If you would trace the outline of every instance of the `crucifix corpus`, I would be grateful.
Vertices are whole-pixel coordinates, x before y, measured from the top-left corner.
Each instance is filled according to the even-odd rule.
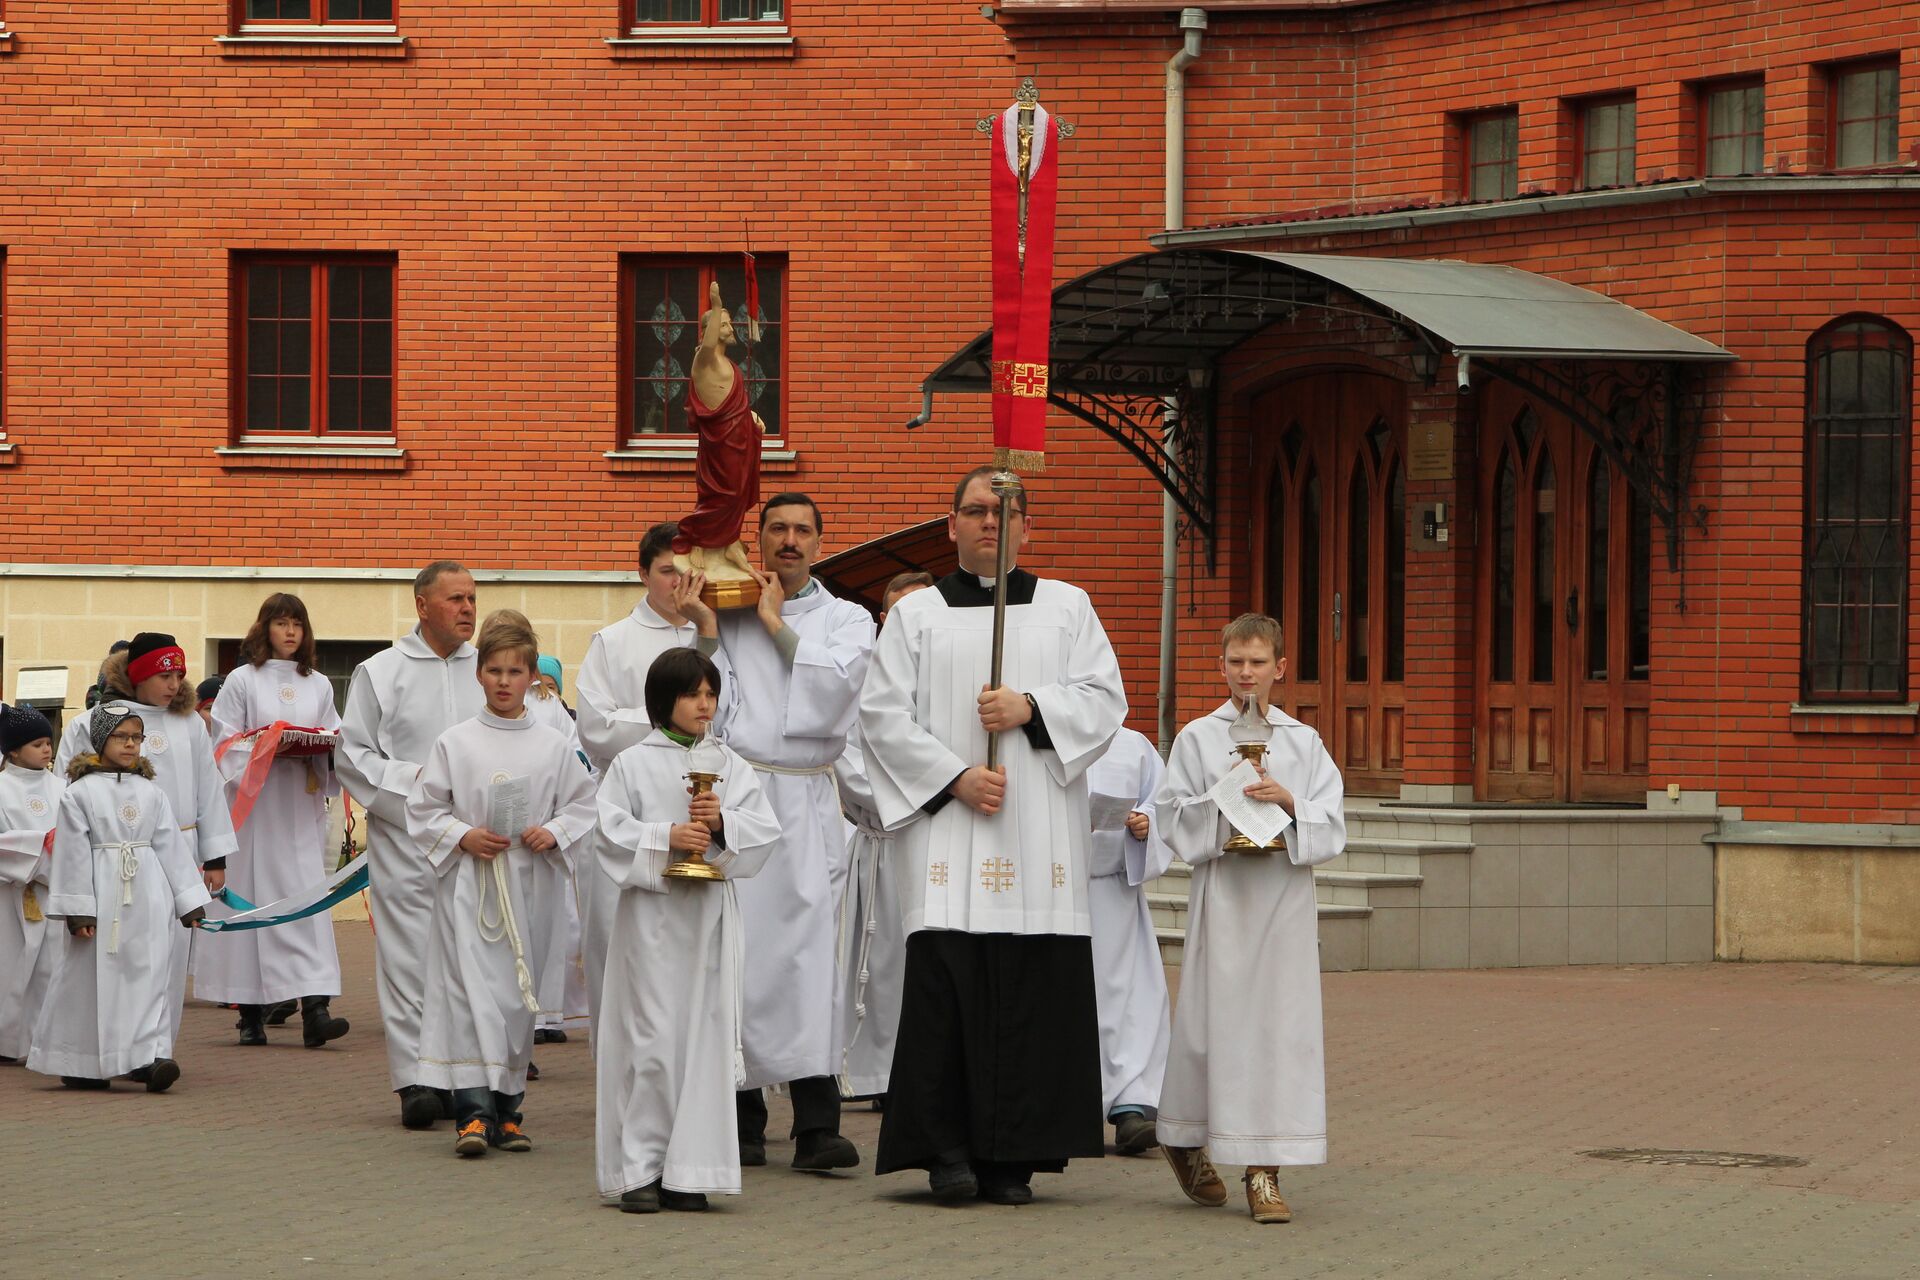
[[[996,472],[991,483],[1000,507],[989,686],[1002,686],[1009,563],[1012,541],[1007,535],[1007,513],[1020,489],[1019,471],[1043,471],[1045,419],[1048,393],[1052,278],[1057,202],[1057,156],[1059,140],[1073,136],[1074,128],[1042,107],[1034,80],[1022,80],[1014,103],[996,116],[976,122],[979,131],[990,135],[992,283],[992,326],[991,391]],[[998,764],[998,734],[989,735],[986,764],[990,769]]]

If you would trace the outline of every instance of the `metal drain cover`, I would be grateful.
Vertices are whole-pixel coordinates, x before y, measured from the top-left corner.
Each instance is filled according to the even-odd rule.
[[[1609,1148],[1581,1151],[1580,1155],[1604,1160],[1670,1166],[1699,1166],[1723,1168],[1786,1168],[1807,1166],[1808,1160],[1796,1156],[1748,1153],[1687,1150]]]

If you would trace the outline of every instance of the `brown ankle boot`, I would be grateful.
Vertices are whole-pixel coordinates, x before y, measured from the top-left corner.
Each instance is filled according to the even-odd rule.
[[[1256,1223],[1285,1223],[1291,1220],[1291,1210],[1281,1195],[1277,1183],[1277,1169],[1270,1167],[1249,1167],[1243,1177],[1251,1216]]]
[[[1184,1194],[1195,1203],[1207,1207],[1223,1206],[1227,1197],[1226,1189],[1217,1171],[1211,1163],[1204,1148],[1181,1148],[1162,1144],[1161,1149],[1172,1168]]]

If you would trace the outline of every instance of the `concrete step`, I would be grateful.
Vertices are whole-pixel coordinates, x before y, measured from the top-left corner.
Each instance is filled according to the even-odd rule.
[[[1417,874],[1318,869],[1315,874],[1316,898],[1322,905],[1372,905],[1372,893],[1378,889],[1417,888],[1423,883],[1423,877]]]

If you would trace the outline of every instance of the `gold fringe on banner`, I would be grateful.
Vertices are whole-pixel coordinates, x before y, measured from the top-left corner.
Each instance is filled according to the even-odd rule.
[[[1018,450],[1002,447],[995,450],[994,465],[1002,469],[1034,474],[1043,473],[1045,469],[1045,453],[1036,451]]]
[[[24,889],[22,908],[24,920],[28,923],[35,923],[43,921],[45,917],[31,882]]]

